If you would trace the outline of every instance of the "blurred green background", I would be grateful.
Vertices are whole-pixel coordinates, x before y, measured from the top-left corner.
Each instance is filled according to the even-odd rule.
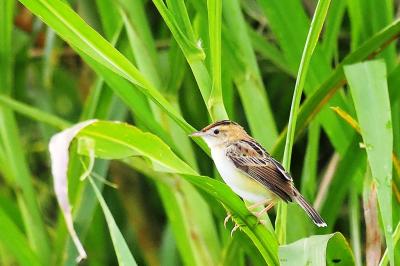
[[[131,125],[97,122],[80,133],[69,149],[68,187],[75,228],[88,255],[82,265],[321,265],[399,265],[400,211],[400,64],[399,60],[400,2],[395,0],[302,1],[298,0],[152,0],[71,0],[1,0],[0,8],[0,265],[75,265],[77,254],[66,227],[64,218],[55,198],[48,145],[54,134],[80,121],[92,119],[125,121]],[[221,183],[204,143],[191,141],[187,134],[225,117],[238,122],[274,156],[290,170],[296,186],[321,214],[328,224],[328,228],[317,228],[297,205],[281,205],[264,217],[266,225],[258,224],[243,202]],[[95,140],[97,158],[90,178],[79,181],[90,160],[78,148],[80,140],[89,136]],[[226,230],[222,225],[227,211],[233,212],[235,221],[244,225],[231,237],[232,222]],[[294,137],[284,149],[290,112],[296,124],[289,127]],[[300,107],[298,111],[292,98],[298,96]],[[157,163],[169,168],[168,172],[159,170]]]

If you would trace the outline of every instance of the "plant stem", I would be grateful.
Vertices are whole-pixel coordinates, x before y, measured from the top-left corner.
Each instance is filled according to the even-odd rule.
[[[292,101],[288,126],[288,130],[283,160],[283,165],[286,170],[290,172],[290,165],[296,125],[296,121],[302,93],[307,75],[308,69],[314,49],[318,41],[319,35],[322,29],[323,24],[326,17],[330,2],[330,0],[319,0],[310,27],[300,63],[296,81],[294,93]],[[278,213],[276,221],[276,232],[279,242],[283,245],[286,241],[286,231],[287,207],[284,203],[280,203],[278,207]]]

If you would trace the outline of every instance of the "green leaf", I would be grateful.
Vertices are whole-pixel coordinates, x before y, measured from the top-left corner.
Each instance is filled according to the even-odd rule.
[[[48,264],[50,256],[50,247],[47,234],[39,206],[37,202],[37,196],[34,188],[31,174],[29,168],[28,162],[25,156],[25,151],[20,138],[20,134],[16,118],[12,110],[4,106],[0,106],[0,151],[5,162],[8,165],[6,170],[7,178],[11,182],[9,185],[11,189],[15,191],[17,201],[24,221],[25,231],[28,237],[29,243],[40,259],[42,264]],[[7,0],[0,3],[0,84],[0,94],[4,95],[8,95],[14,92],[13,73],[15,57],[12,48],[14,44],[12,40],[15,0]]]
[[[13,61],[12,52],[12,38],[13,22],[12,24],[14,13],[15,1],[11,0],[4,0],[0,5],[0,56],[0,84],[2,84],[0,91],[2,93],[10,93],[12,86],[12,81],[13,77],[12,70]]]
[[[174,37],[180,46],[183,52],[189,63],[192,61],[203,60],[205,56],[203,49],[199,46],[197,44],[191,29],[189,20],[185,5],[182,0],[174,0],[168,1],[168,5],[170,8],[169,10],[162,0],[153,0],[154,4],[157,8]],[[176,20],[180,20],[179,22]]]
[[[394,245],[395,247],[397,246],[400,239],[400,221],[399,221],[393,234]],[[379,265],[382,266],[384,266],[388,264],[388,250],[386,249],[383,255]]]
[[[70,123],[58,117],[42,111],[33,107],[17,101],[7,96],[1,95],[0,96],[0,105],[4,106],[22,114],[26,115],[38,121],[43,122],[50,125],[58,129],[63,129],[71,125],[70,124]]]
[[[274,235],[263,226],[258,223],[256,217],[252,216],[243,203],[233,191],[224,184],[216,180],[199,175],[185,163],[176,156],[167,145],[158,138],[150,133],[143,132],[132,126],[122,123],[98,121],[83,129],[78,135],[79,138],[85,137],[89,137],[95,140],[95,154],[100,157],[107,158],[114,156],[120,158],[128,154],[133,155],[139,154],[152,162],[153,167],[159,171],[174,172],[183,175],[188,181],[214,197],[223,203],[234,215],[235,220],[239,223],[244,225],[242,229],[254,243],[268,264],[273,265],[277,265],[277,243]],[[120,156],[113,151],[109,155],[106,148],[112,146],[117,150],[121,151]],[[86,150],[80,149],[84,152]]]
[[[308,133],[307,146],[305,155],[303,168],[301,182],[301,191],[303,196],[313,202],[317,185],[317,169],[319,148],[320,130],[320,126],[318,122],[314,122],[309,125]]]
[[[361,233],[360,212],[359,193],[358,188],[354,187],[353,187],[350,192],[350,234],[351,244],[355,259],[355,265],[357,266],[361,266],[362,264],[362,245],[360,233]]]
[[[222,89],[221,76],[221,59],[222,55],[221,48],[221,41],[222,7],[222,1],[218,0],[207,0],[208,14],[210,46],[211,63],[212,83],[212,88],[211,92],[210,97],[207,104],[209,109],[211,110],[211,114],[214,115],[213,120],[217,120],[226,119],[227,115],[223,103]]]
[[[240,1],[236,0],[223,2],[223,18],[224,20],[222,36],[224,40],[223,47],[225,60],[229,61],[228,67],[232,68],[231,72],[232,78],[236,86],[243,105],[246,116],[252,134],[263,145],[268,149],[271,148],[277,136],[277,131],[274,116],[271,110],[266,88],[264,87],[259,68],[258,67],[256,57],[247,28],[244,16],[240,8]]]
[[[122,160],[135,170],[154,180],[161,197],[168,218],[169,224],[173,231],[174,237],[182,259],[185,264],[190,265],[196,265],[213,264],[217,263],[220,247],[209,206],[202,196],[190,183],[180,176],[175,174],[171,175],[154,171],[142,158],[132,157]]]
[[[335,170],[329,189],[320,201],[320,213],[327,223],[327,231],[322,232],[328,232],[333,229],[345,202],[346,196],[352,187],[362,187],[362,182],[360,182],[364,176],[366,164],[365,153],[361,152],[358,143],[358,137],[354,137],[345,153],[341,158]],[[351,166],[357,165],[357,167],[353,167]]]
[[[290,112],[287,135],[283,159],[282,163],[284,168],[290,172],[291,159],[297,120],[299,106],[310,62],[320,34],[330,4],[330,0],[320,0],[317,5],[309,30],[299,67]],[[278,207],[278,213],[276,221],[276,231],[280,243],[286,243],[286,237],[287,207],[284,203],[280,203]]]
[[[206,202],[196,188],[183,178],[179,177],[168,178],[168,182],[158,182],[157,187],[159,191],[175,237],[182,259],[186,265],[211,265],[217,263],[220,247],[210,210]]]
[[[297,69],[300,62],[304,44],[310,24],[307,12],[301,2],[297,0],[275,1],[258,0],[266,15],[271,29],[275,36],[288,64],[290,65],[291,69]],[[326,98],[320,98],[316,104],[318,106],[317,119],[328,136],[335,149],[342,155],[349,144],[348,139],[350,139],[352,132],[342,128],[339,119],[329,110],[325,104],[344,107],[345,103],[343,95],[333,93]],[[312,97],[315,91],[326,85],[324,82],[332,72],[330,59],[323,52],[320,45],[317,45],[313,55],[308,73],[304,90],[307,98]],[[286,132],[279,134],[279,145],[283,145],[284,139],[286,136]],[[297,124],[302,125],[301,120],[301,111],[300,111]],[[327,26],[323,36],[331,30]],[[341,84],[338,84],[334,91],[340,88]],[[280,158],[284,153],[279,153]],[[284,148],[280,146],[279,150]]]
[[[103,211],[109,230],[114,247],[117,257],[119,265],[124,265],[128,266],[133,265],[137,265],[135,260],[132,255],[127,244],[117,225],[108,207],[99,190],[93,180],[89,176],[89,182],[90,182],[98,200]]]
[[[374,182],[376,182],[379,206],[382,218],[386,241],[389,253],[389,259],[392,265],[394,265],[394,248],[392,236],[393,231],[392,224],[392,191],[391,187],[392,173],[392,163],[391,158],[392,154],[393,140],[391,112],[386,77],[386,67],[383,61],[377,60],[345,66],[344,70],[350,87],[365,147]]]
[[[3,210],[4,209],[0,208],[0,227],[1,235],[0,242],[5,249],[14,255],[14,257],[19,264],[28,266],[31,265],[43,265],[35,253],[31,248],[25,236]]]
[[[99,13],[100,19],[102,25],[103,31],[108,40],[112,40],[114,35],[115,35],[116,30],[121,24],[121,18],[118,11],[117,6],[113,4],[113,1],[109,0],[95,0],[96,4],[98,13]]]
[[[281,246],[279,249],[280,262],[282,266],[300,266],[339,265],[354,265],[354,259],[350,248],[344,237],[341,233],[333,233],[335,234],[323,235],[315,235],[308,238],[302,239],[288,245]]]
[[[257,52],[264,58],[269,60],[279,68],[291,76],[296,77],[296,70],[290,65],[286,61],[282,53],[275,45],[271,43],[253,29],[249,27],[248,32],[252,42],[252,44],[256,52]]]
[[[180,47],[190,66],[197,83],[205,104],[212,119],[226,119],[227,115],[221,96],[218,90],[214,91],[214,95],[211,95],[213,86],[213,81],[207,68],[204,61],[205,54],[201,45],[201,41],[196,41],[193,32],[186,7],[183,0],[172,0],[168,1],[168,7],[160,0],[153,0],[153,1],[176,41]],[[213,60],[220,55],[216,54]],[[210,32],[215,37],[217,36]],[[217,65],[217,72],[219,67]],[[219,19],[215,19],[216,22]]]
[[[338,53],[339,39],[339,35],[341,32],[341,24],[343,23],[343,19],[346,8],[346,1],[333,1],[329,10],[329,13],[326,20],[326,26],[321,44],[321,49],[328,60],[332,61],[333,57]]]
[[[335,94],[340,87],[345,83],[345,78],[343,70],[344,65],[358,62],[367,58],[373,56],[383,50],[386,45],[397,38],[397,36],[400,32],[400,20],[397,20],[372,37],[352,53],[348,54],[333,72],[329,76],[306,100],[301,106],[299,110],[297,127],[296,130],[296,136],[300,135],[312,119],[321,112],[322,109]],[[286,127],[279,136],[271,152],[276,156],[281,155],[284,148],[284,143],[287,130]],[[347,145],[337,150],[344,154],[347,148]],[[343,127],[339,126],[339,131],[344,131]],[[332,133],[336,134],[337,130]]]
[[[347,1],[348,8],[351,26],[351,44],[352,50],[360,45],[363,41],[383,28],[392,21],[395,13],[393,9],[393,1],[387,1],[363,0],[354,0],[352,1]],[[392,69],[396,62],[396,48],[394,44],[392,44],[378,57],[384,58],[390,72]],[[374,16],[371,16],[371,12],[373,12]]]
[[[152,85],[138,70],[134,65],[99,34],[84,22],[70,7],[60,0],[33,0],[35,1],[20,0],[24,5],[35,14],[37,14],[44,22],[50,26],[66,41],[71,44],[73,48],[83,53],[104,67],[112,71],[135,85],[141,92],[158,105],[181,127],[188,133],[195,131],[177,112],[171,105]],[[129,104],[130,97],[134,97],[130,91],[123,87],[112,87],[115,91],[123,100]]]
[[[186,174],[195,174],[196,172],[174,154],[170,148],[157,137],[150,133],[144,132],[137,128],[121,122],[110,122],[98,121],[79,132],[78,136],[85,136],[97,140],[95,146],[96,156],[107,159],[119,159],[131,156],[139,155],[144,156],[152,161],[154,168],[160,171],[164,172]]]

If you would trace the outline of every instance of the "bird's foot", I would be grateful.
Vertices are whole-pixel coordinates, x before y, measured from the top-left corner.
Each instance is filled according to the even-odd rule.
[[[240,225],[233,220],[232,214],[228,212],[226,218],[224,220],[224,226],[226,229],[226,225],[229,220],[230,220],[231,218],[234,223],[235,224],[232,230],[231,231],[231,237],[233,237],[233,233],[238,229],[240,228]]]
[[[224,220],[224,226],[226,229],[226,225],[229,220],[232,219],[232,214],[228,212],[226,218]]]
[[[240,225],[236,223],[235,224],[235,225],[231,231],[231,237],[233,237],[233,233],[239,228],[240,228]]]

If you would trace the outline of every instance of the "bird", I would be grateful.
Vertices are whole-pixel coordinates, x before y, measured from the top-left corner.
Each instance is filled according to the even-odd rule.
[[[258,219],[271,208],[280,200],[287,202],[295,202],[301,207],[318,227],[327,227],[326,223],[316,210],[312,207],[294,186],[293,179],[289,172],[275,159],[253,138],[246,132],[244,128],[237,123],[230,120],[222,120],[213,123],[196,132],[192,133],[190,137],[201,137],[210,149],[212,158],[217,169],[225,183],[239,196],[251,204],[248,208],[250,210],[260,206],[265,206],[262,210],[255,214]],[[231,216],[229,213],[224,222],[225,227]],[[240,226],[236,224],[231,233],[231,234]]]

